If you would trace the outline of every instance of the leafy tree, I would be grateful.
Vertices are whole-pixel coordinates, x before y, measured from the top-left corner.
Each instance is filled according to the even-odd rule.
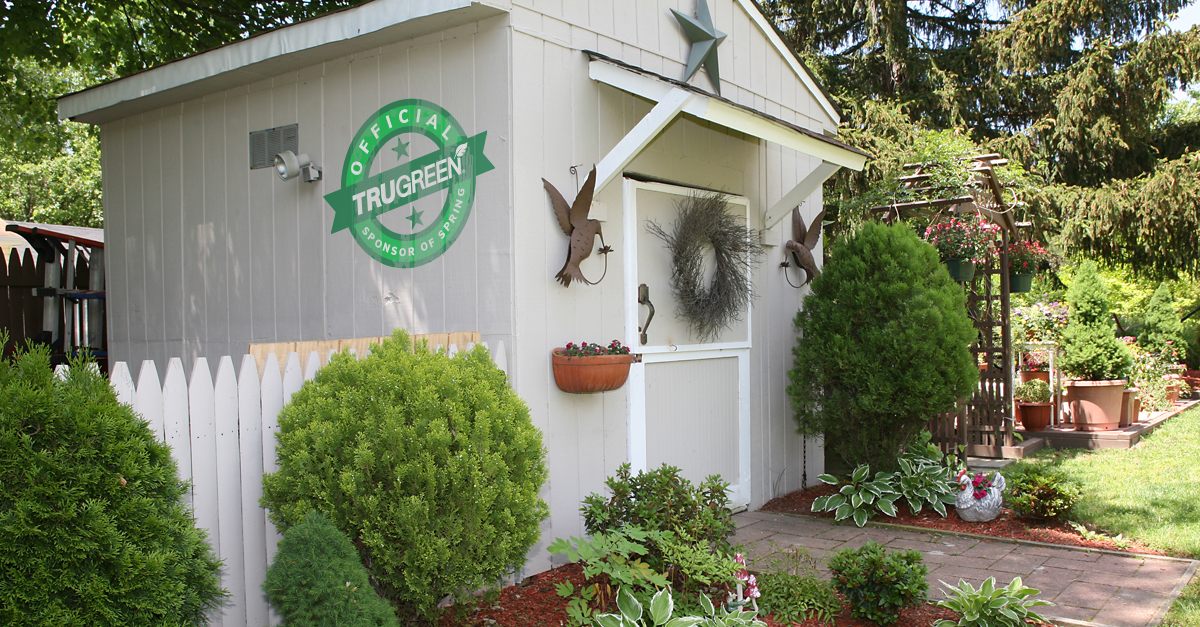
[[[919,240],[909,225],[886,226],[868,222],[844,240],[825,267],[795,319],[798,336],[788,390],[793,402],[799,434],[810,436],[824,435],[828,444],[851,465],[866,463],[883,470],[897,468],[897,455],[934,415],[952,409],[957,400],[973,393],[979,374],[969,347],[978,335],[967,315],[963,290],[951,280],[933,248]]]
[[[1151,352],[1160,352],[1172,346],[1177,350],[1184,350],[1183,325],[1174,309],[1172,295],[1166,283],[1161,283],[1155,291],[1147,307],[1144,323],[1138,336],[1138,344],[1144,349]]]
[[[198,0],[21,0],[0,3],[0,190],[0,218],[86,226],[101,226],[100,173],[99,151],[96,128],[56,120],[56,97],[273,28],[356,4],[363,0],[302,0],[298,2],[270,2]]]
[[[1021,202],[1037,229],[1053,233],[1065,248],[1158,277],[1200,273],[1200,248],[1192,237],[1200,210],[1196,149],[1200,148],[1200,122],[1189,110],[1167,105],[1173,91],[1200,79],[1200,26],[1178,33],[1161,22],[1189,2],[1185,0],[1016,0],[999,4],[978,0],[945,3],[932,0],[887,0],[882,2],[771,0],[764,5],[849,116],[842,134],[850,143],[884,158],[907,151],[924,131],[954,129],[969,136],[982,151],[996,151],[1018,162],[1036,184]],[[880,168],[870,168],[862,174],[841,173],[826,185],[830,208],[881,181],[890,186]]]
[[[73,361],[65,378],[54,375],[46,347],[37,347],[0,361],[0,545],[0,623],[7,625],[99,625],[104,626],[205,625],[205,613],[220,601],[218,562],[182,500],[187,488],[178,478],[169,447],[156,440],[144,420],[118,401],[106,378],[84,359]],[[0,329],[0,345],[8,339]]]

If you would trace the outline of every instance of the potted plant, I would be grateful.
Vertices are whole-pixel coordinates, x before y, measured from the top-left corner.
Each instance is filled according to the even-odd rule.
[[[1053,402],[1051,403],[1052,392],[1047,382],[1039,379],[1035,379],[1021,384],[1014,389],[1014,396],[1016,400],[1018,417],[1026,431],[1042,431],[1051,423]]]
[[[1139,389],[1128,382],[1127,386],[1124,390],[1119,424],[1117,428],[1124,428],[1129,426],[1138,421],[1140,409]]]
[[[1132,367],[1132,357],[1128,347],[1115,336],[1115,328],[1104,291],[1095,263],[1089,260],[1081,264],[1067,295],[1070,318],[1063,335],[1063,348],[1062,369],[1073,379],[1064,384],[1070,401],[1071,415],[1078,431],[1095,431],[1115,429],[1119,423],[1122,400],[1125,383],[1124,376]]]
[[[1034,350],[1023,353],[1021,360],[1020,383],[1025,383],[1034,380],[1040,380],[1049,384],[1050,380],[1050,374],[1048,369],[1049,361],[1049,355],[1047,351],[1039,350]]]
[[[1037,272],[1043,261],[1047,259],[1050,254],[1037,242],[1027,240],[1009,243],[1008,253],[1009,290],[1013,293],[1026,293],[1031,291],[1033,277]]]
[[[952,279],[959,282],[972,280],[975,272],[975,265],[985,263],[996,255],[995,235],[999,230],[999,226],[985,221],[982,216],[976,215],[964,219],[954,218],[931,225],[926,229],[925,240],[936,249],[950,274]]]
[[[569,343],[564,347],[555,348],[552,352],[552,366],[556,384],[562,391],[570,393],[591,393],[615,390],[621,387],[627,379],[630,366],[637,358],[617,340],[613,340],[607,347],[585,342],[580,344]]]

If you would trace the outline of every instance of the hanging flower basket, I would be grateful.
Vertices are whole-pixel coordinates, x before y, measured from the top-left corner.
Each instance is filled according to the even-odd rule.
[[[959,282],[964,282],[971,281],[974,277],[976,269],[974,260],[964,259],[952,258],[945,260],[946,266],[952,280]]]
[[[980,216],[969,216],[962,219],[953,217],[946,221],[930,225],[925,231],[925,240],[936,249],[943,260],[961,259],[984,264],[996,255],[995,239],[1001,228],[997,225],[986,221]]]
[[[1033,277],[1045,262],[1049,260],[1050,255],[1040,243],[1032,241],[1018,241],[1010,244],[1008,251],[1008,267],[1011,293],[1027,293],[1031,291]]]
[[[579,346],[572,343],[552,350],[552,366],[556,384],[564,392],[580,394],[610,391],[620,388],[625,382],[628,376],[630,365],[638,358],[614,340],[608,347],[585,343]]]

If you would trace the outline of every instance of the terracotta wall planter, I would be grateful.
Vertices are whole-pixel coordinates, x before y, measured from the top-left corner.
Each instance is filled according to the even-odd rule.
[[[1053,403],[1033,403],[1017,402],[1018,416],[1025,431],[1042,431],[1051,423]]]
[[[1069,404],[1073,421],[1077,431],[1101,431],[1115,429],[1119,425],[1125,380],[1113,380],[1111,381],[1067,381],[1063,386],[1068,392]]]
[[[1118,427],[1121,428],[1127,427],[1138,421],[1139,388],[1129,388],[1124,390],[1120,420]]]
[[[1025,383],[1034,380],[1041,380],[1050,383],[1050,372],[1044,372],[1022,371],[1019,373],[1020,377],[1020,383]]]
[[[631,364],[637,359],[635,354],[570,357],[557,353],[566,348],[556,348],[552,353],[552,365],[556,384],[562,391],[570,393],[594,393],[614,390],[619,388],[626,382]]]

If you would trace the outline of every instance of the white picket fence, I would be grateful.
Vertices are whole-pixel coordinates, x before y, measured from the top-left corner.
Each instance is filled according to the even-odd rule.
[[[259,503],[263,473],[276,471],[275,440],[278,412],[305,381],[312,379],[322,364],[316,351],[310,352],[302,368],[298,353],[288,353],[282,370],[276,354],[268,354],[261,379],[255,357],[246,353],[237,372],[230,356],[220,358],[214,381],[206,358],[196,358],[188,381],[180,358],[171,358],[164,379],[160,380],[154,361],[143,361],[136,385],[126,362],[115,362],[109,377],[120,401],[128,404],[148,421],[152,431],[171,447],[181,479],[192,482],[188,498],[197,526],[207,531],[209,543],[223,563],[221,584],[231,594],[222,607],[210,615],[210,624],[220,627],[260,627],[280,624],[280,618],[271,611],[261,588],[280,536]],[[503,343],[499,343],[492,358],[507,374],[508,370]],[[457,347],[450,345],[447,352],[454,356]]]

